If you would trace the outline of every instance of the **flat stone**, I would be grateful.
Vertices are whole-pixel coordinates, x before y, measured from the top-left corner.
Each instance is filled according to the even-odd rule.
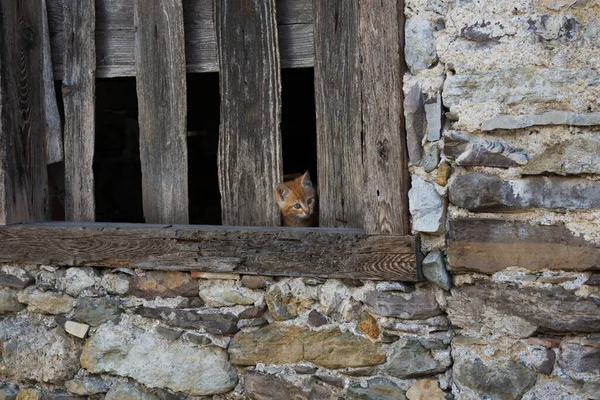
[[[348,278],[344,278],[339,280],[345,285],[352,288],[356,288],[364,286],[364,282],[363,281],[359,279]]]
[[[129,293],[129,277],[124,274],[120,274],[108,273],[103,275],[101,279],[101,285],[109,294],[118,295],[123,295]]]
[[[315,378],[330,385],[335,386],[340,388],[344,388],[345,386],[345,380],[341,378],[333,376],[325,375],[315,375]]]
[[[226,350],[216,346],[195,347],[181,341],[166,342],[152,333],[130,325],[102,325],[86,343],[81,356],[81,366],[92,373],[108,373],[130,377],[151,388],[165,388],[195,396],[201,396],[229,392],[237,383],[237,374],[229,362]]]
[[[404,294],[398,294],[391,292],[383,292],[371,291],[366,294],[364,303],[367,308],[374,313],[383,316],[405,319],[424,319],[442,314],[434,295],[427,292],[416,292]]]
[[[174,272],[152,271],[148,271],[130,277],[129,294],[138,297],[148,299],[153,299],[157,297],[167,298],[180,296],[185,297],[196,297],[198,294],[198,281],[192,278],[190,274],[185,272]]]
[[[92,395],[100,393],[105,393],[109,391],[109,387],[103,379],[90,377],[85,377],[83,378],[76,378],[65,382],[65,386],[69,392],[79,395]]]
[[[383,328],[392,329],[395,331],[408,333],[416,335],[426,335],[435,332],[446,331],[450,328],[450,324],[445,315],[439,315],[422,320],[384,321]]]
[[[592,286],[600,286],[600,275],[599,273],[595,273],[590,276],[590,277],[585,283],[585,285]]]
[[[430,350],[424,347],[418,340],[403,338],[394,344],[394,351],[392,357],[383,368],[386,373],[394,377],[402,379],[414,378],[437,374],[446,371],[451,364],[450,358],[442,360],[435,359]]]
[[[416,381],[414,385],[406,392],[406,398],[409,400],[445,400],[447,394],[440,389],[437,380],[424,379]]]
[[[39,290],[44,291],[59,291],[59,284],[64,276],[64,270],[58,269],[55,271],[49,271],[45,269],[41,269],[35,276],[36,280],[36,286]]]
[[[599,374],[600,372],[600,348],[579,345],[575,343],[568,343],[562,345],[562,351],[558,359],[558,364],[561,368],[579,372]]]
[[[527,339],[527,343],[533,346],[541,346],[549,349],[553,348],[557,348],[560,346],[561,340],[557,339],[538,337],[532,337]]]
[[[520,129],[533,126],[554,125],[590,126],[600,125],[600,112],[578,113],[556,110],[550,110],[538,114],[514,116],[512,115],[499,115],[483,122],[481,126],[481,131],[491,131],[497,129]]]
[[[156,333],[165,339],[169,341],[173,341],[178,339],[182,336],[183,332],[184,331],[172,329],[164,326],[157,326],[156,329]]]
[[[66,393],[56,392],[46,392],[42,394],[42,400],[88,400],[96,398],[96,399],[101,398],[105,397],[101,394],[89,397],[85,396],[79,396]]]
[[[84,338],[87,334],[89,330],[90,326],[89,325],[76,322],[72,321],[65,321],[64,330],[68,333],[79,338]]]
[[[400,336],[389,332],[384,331],[381,335],[380,339],[382,343],[388,344],[393,343],[399,340],[400,338]]]
[[[199,283],[200,288],[199,293],[200,298],[204,301],[206,307],[218,307],[240,305],[252,305],[263,296],[261,292],[254,291],[242,286],[239,286],[237,281],[227,280],[213,281],[215,280],[201,280]]]
[[[0,400],[15,400],[17,396],[18,390],[14,388],[7,386],[2,386],[4,387],[0,387]]]
[[[0,269],[0,287],[2,286],[9,287],[17,289],[23,289],[28,286],[35,282],[35,280],[28,272],[23,269],[19,267],[13,266],[2,266]]]
[[[262,289],[266,288],[269,284],[271,280],[268,276],[252,275],[244,275],[241,279],[242,285],[250,289]]]
[[[18,301],[18,291],[13,289],[5,288],[0,288],[0,315],[11,313],[15,313],[20,311],[27,307],[26,305]]]
[[[450,290],[452,284],[451,277],[446,268],[443,255],[440,251],[431,251],[425,258],[422,264],[423,274],[426,279],[445,290]]]
[[[437,192],[434,185],[425,181],[416,175],[411,175],[412,184],[408,194],[409,198],[409,207],[413,220],[412,230],[427,233],[442,233],[444,230],[444,205],[443,200]]]
[[[158,396],[148,393],[142,391],[137,389],[133,385],[125,383],[120,383],[110,389],[106,395],[104,400],[160,400]]]
[[[318,286],[323,284],[327,282],[327,280],[322,278],[316,278],[313,277],[309,278],[304,278],[302,279],[303,283],[307,285],[308,286]]]
[[[371,379],[366,382],[366,387],[362,387],[360,383],[356,383],[352,384],[348,387],[346,400],[406,400],[404,392],[393,382],[387,379],[378,377]]]
[[[43,394],[40,390],[36,389],[21,389],[17,395],[15,400],[43,400]]]
[[[363,311],[360,316],[360,320],[358,326],[358,328],[361,332],[375,340],[379,338],[381,331],[376,319],[366,311]]]
[[[238,329],[240,329],[250,327],[255,327],[262,326],[268,324],[268,321],[263,317],[258,317],[260,318],[248,319],[240,319],[237,324]]]
[[[423,167],[426,172],[430,172],[434,170],[437,166],[440,161],[440,151],[437,143],[433,143],[426,147],[424,160],[423,163]]]
[[[405,61],[412,72],[426,69],[436,63],[438,59],[435,42],[433,24],[426,20],[415,17],[406,19],[405,26]]]
[[[64,276],[60,281],[59,289],[72,296],[75,297],[79,296],[85,290],[95,290],[100,282],[100,278],[91,267],[73,267],[67,269]]]
[[[314,374],[318,369],[318,368],[313,366],[307,365],[295,365],[294,367],[294,371],[298,374]]]
[[[378,365],[385,362],[386,357],[380,343],[372,343],[369,339],[354,335],[350,332],[342,332],[337,328],[314,331],[304,328],[273,323],[253,332],[242,332],[235,335],[230,344],[229,351],[232,363],[239,365],[254,365],[258,363],[271,364],[285,364],[306,361],[328,368],[334,369],[346,367],[358,367]]]
[[[275,321],[282,321],[292,319],[298,317],[299,307],[299,302],[291,292],[283,292],[279,286],[271,286],[269,290],[265,296],[265,300],[270,313]]]
[[[336,280],[329,280],[318,289],[318,297],[321,308],[325,315],[326,315],[337,320],[343,320],[344,309],[348,307],[351,295],[351,291],[347,286]]]
[[[292,383],[284,379],[274,375],[262,374],[250,371],[244,374],[244,392],[251,400],[282,399],[307,399],[307,394],[301,388],[296,386]]]
[[[560,175],[600,174],[600,164],[598,161],[598,154],[600,154],[600,135],[589,136],[585,135],[577,135],[577,138],[568,138],[557,144],[551,145],[530,160],[527,166],[523,169],[523,173],[530,175],[548,173]]]
[[[118,322],[123,311],[120,307],[118,301],[110,298],[98,298],[82,297],[77,300],[76,306],[76,310],[73,316],[74,320],[87,323],[88,324],[95,327],[105,322],[111,321],[114,322]]]
[[[239,314],[238,317],[240,319],[249,319],[258,318],[260,317],[266,312],[267,308],[266,306],[254,306],[256,307],[251,307],[246,309]]]
[[[198,335],[191,333],[186,333],[185,338],[191,342],[191,343],[202,346],[209,345],[213,343],[211,339],[209,337],[202,335]]]
[[[443,161],[439,165],[436,177],[436,183],[441,186],[446,186],[452,171],[452,168],[448,162]]]
[[[501,139],[468,135],[461,132],[452,131],[446,134],[444,144],[444,156],[459,166],[483,166],[505,168],[521,166],[528,163],[528,155],[526,151],[514,148],[505,141]]]
[[[212,272],[194,271],[190,272],[192,278],[201,279],[205,279],[209,280],[213,279],[220,280],[240,280],[240,274],[230,273],[218,273]]]
[[[448,317],[454,326],[477,331],[484,329],[490,332],[507,334],[518,337],[527,337],[536,332],[548,333],[571,334],[575,332],[600,332],[600,308],[593,300],[581,298],[561,287],[544,288],[526,287],[517,287],[513,284],[480,282],[476,285],[459,287],[452,290],[452,296],[448,298],[447,307]]]
[[[473,211],[485,212],[516,211],[540,208],[554,210],[584,210],[600,208],[600,182],[583,179],[556,177],[535,177],[513,180],[504,180],[495,176],[478,173],[473,173],[456,177],[449,187],[449,198],[451,203],[460,207]]]
[[[536,367],[537,372],[544,374],[549,375],[553,372],[554,366],[556,359],[556,353],[549,349],[544,349],[544,357],[543,361],[539,363]]]
[[[223,314],[198,314],[196,311],[175,309],[165,307],[149,308],[141,307],[134,310],[136,314],[146,317],[160,320],[172,326],[187,329],[204,329],[209,333],[222,335],[233,334],[239,331],[237,327],[238,318],[234,315],[229,313]]]
[[[74,377],[79,369],[79,356],[81,352],[82,345],[81,341],[65,334],[61,327],[57,327],[50,329],[37,319],[27,316],[11,318],[6,318],[0,322],[0,346],[1,351],[0,364],[0,374],[7,379],[20,382],[34,382],[59,384]]]
[[[438,93],[436,97],[428,100],[424,106],[426,118],[427,126],[427,140],[431,142],[440,140],[441,136],[442,120],[442,104],[441,95]]]
[[[404,110],[406,135],[409,165],[420,165],[423,151],[422,144],[424,133],[424,127],[425,115],[423,94],[420,86],[416,84],[411,87],[404,99]]]
[[[600,400],[600,382],[594,382],[588,381],[583,384],[582,393],[592,400]]]
[[[315,310],[313,310],[309,313],[308,318],[308,322],[309,326],[314,327],[319,327],[328,324],[328,320],[327,319],[324,315],[319,312]]]
[[[65,314],[70,312],[73,308],[75,303],[75,299],[67,295],[51,292],[41,292],[33,287],[29,287],[18,294],[18,301],[27,304],[29,312],[34,312],[46,314]]]

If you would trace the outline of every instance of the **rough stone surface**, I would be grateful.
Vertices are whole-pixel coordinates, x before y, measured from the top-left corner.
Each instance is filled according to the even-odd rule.
[[[283,292],[279,286],[272,286],[265,296],[265,300],[270,313],[274,320],[279,321],[287,320],[295,318],[298,316],[299,308],[299,302],[291,292]]]
[[[393,355],[384,368],[385,372],[390,375],[400,379],[415,378],[444,372],[451,365],[451,361],[449,357],[439,360],[433,357],[431,351],[423,346],[418,340],[404,338],[395,343]]]
[[[401,400],[405,400],[406,398],[403,391],[393,382],[384,378],[375,378],[366,382],[366,387],[364,387],[359,383],[352,384],[348,387],[346,399],[349,400],[390,400],[394,399]]]
[[[433,26],[429,21],[418,18],[408,18],[405,23],[405,60],[411,71],[416,71],[426,69],[433,65],[438,60],[437,55],[433,30]]]
[[[427,101],[424,106],[426,118],[427,126],[427,140],[431,142],[432,141],[436,141],[441,138],[442,118],[442,103],[440,93],[436,96]]]
[[[60,282],[59,288],[66,293],[74,297],[79,296],[85,289],[95,289],[99,283],[100,279],[91,267],[74,267],[66,270],[64,278]]]
[[[253,365],[257,363],[272,364],[292,363],[302,361],[307,361],[327,368],[358,367],[377,365],[384,363],[386,358],[380,344],[355,335],[350,332],[341,332],[338,328],[313,331],[300,327],[277,324],[271,324],[256,331],[239,333],[232,339],[229,349],[232,363],[240,365]]]
[[[245,287],[240,286],[237,281],[227,280],[204,280],[200,282],[199,295],[207,307],[218,307],[240,305],[251,305],[261,298],[261,293],[256,291],[251,290]]]
[[[33,287],[29,287],[18,294],[18,301],[27,304],[29,312],[37,312],[47,314],[65,314],[70,312],[73,308],[75,303],[75,299],[67,295],[51,292],[41,292]]]
[[[106,298],[94,298],[82,297],[77,300],[76,306],[76,310],[73,316],[74,320],[87,323],[88,324],[95,327],[105,322],[109,321],[118,322],[123,311],[120,307],[117,300]]]
[[[537,208],[561,210],[584,210],[600,208],[600,182],[583,179],[574,179],[559,177],[533,177],[515,180],[504,180],[495,176],[478,173],[473,173],[457,177],[452,182],[449,189],[449,198],[451,203],[460,207],[473,211],[517,211]]]
[[[452,290],[452,295],[448,300],[447,308],[448,316],[454,326],[477,331],[483,330],[489,332],[503,333],[519,337],[529,337],[535,332],[563,333],[580,332],[600,332],[600,307],[591,299],[583,299],[560,287],[545,288],[521,287],[505,283],[487,283],[479,282],[475,285],[460,287]]]
[[[437,173],[436,178],[436,183],[441,186],[446,186],[449,178],[452,171],[452,169],[449,163],[444,161],[440,163]]]
[[[196,297],[198,294],[198,282],[192,278],[190,274],[185,272],[173,272],[151,271],[141,273],[130,277],[129,293],[134,296],[147,299],[153,299],[157,297],[175,297],[179,296],[186,297]]]
[[[16,397],[16,400],[43,400],[43,394],[40,390],[36,389],[20,389]]]
[[[249,371],[244,374],[244,388],[247,395],[251,400],[289,399],[305,400],[336,400],[340,397],[338,391],[324,384],[317,379],[311,378],[306,385],[300,387],[280,377],[273,375],[258,373],[253,371]]]
[[[423,150],[421,143],[424,135],[424,127],[425,115],[423,94],[419,85],[415,84],[411,88],[406,95],[404,101],[404,110],[406,129],[406,135],[409,165],[419,165],[421,162]]]
[[[17,289],[23,289],[28,286],[32,284],[35,280],[28,272],[21,268],[14,266],[2,266],[0,269],[0,287],[2,286],[9,287]]]
[[[156,333],[165,339],[169,341],[173,341],[176,340],[182,336],[183,332],[179,330],[172,329],[164,326],[157,326],[156,329]]]
[[[367,312],[363,311],[360,316],[360,320],[358,324],[358,328],[361,332],[375,340],[379,338],[381,331],[376,319],[371,315]]]
[[[0,375],[19,381],[27,381],[53,383],[59,384],[73,377],[79,369],[79,356],[82,346],[81,341],[68,336],[59,327],[49,328],[36,319],[29,317],[18,317],[16,318],[7,318],[0,322],[0,342],[1,346],[0,369]]]
[[[499,115],[483,122],[481,127],[482,131],[489,131],[497,129],[519,129],[533,126],[546,125],[560,125],[587,126],[600,125],[600,113],[578,113],[556,110],[550,110],[538,114],[517,116],[507,115]]]
[[[190,273],[193,278],[200,279],[206,279],[211,280],[209,279],[222,280],[240,280],[240,274],[230,273],[207,272],[201,271],[191,271]]]
[[[0,387],[0,400],[15,400],[17,396],[18,391],[15,389],[11,387]]]
[[[18,301],[18,291],[13,289],[5,288],[0,288],[0,315],[11,313],[18,312],[27,307],[26,305]]]
[[[365,306],[374,313],[383,316],[393,317],[405,319],[423,319],[442,314],[434,295],[427,292],[418,292],[398,294],[391,292],[381,292],[373,291],[366,294],[365,299]]]
[[[444,145],[444,156],[459,166],[481,166],[505,168],[520,166],[528,163],[528,155],[525,150],[513,148],[505,140],[493,138],[470,135],[455,131],[446,133]]]
[[[251,327],[255,327],[262,326],[268,324],[268,321],[263,317],[259,317],[261,318],[247,319],[240,319],[237,324],[238,329],[241,329]]]
[[[254,306],[256,307],[251,307],[246,309],[239,314],[237,318],[244,319],[249,319],[258,318],[262,316],[266,311],[268,307],[262,306]]]
[[[582,346],[575,343],[568,343],[563,345],[562,350],[558,359],[558,364],[561,368],[575,371],[599,374],[600,372],[600,348],[596,348],[587,346]]]
[[[411,180],[412,184],[408,194],[409,198],[409,207],[413,222],[412,226],[413,230],[428,233],[442,233],[444,229],[444,205],[443,200],[436,191],[434,185],[425,181],[416,175],[412,175]]]
[[[210,333],[222,335],[225,334],[233,334],[239,331],[237,326],[238,318],[232,314],[228,313],[224,314],[200,314],[194,311],[188,310],[173,309],[166,307],[149,308],[145,307],[140,307],[135,310],[136,314],[146,317],[160,320],[172,326],[188,329],[203,329]]]
[[[110,389],[106,395],[105,400],[160,400],[158,396],[148,393],[139,390],[130,384],[123,383],[115,386]]]
[[[523,173],[532,175],[534,174],[551,173],[561,175],[594,174],[600,174],[600,164],[598,161],[598,154],[600,154],[600,135],[588,136],[581,135],[576,138],[569,138],[557,144],[550,146],[533,158],[523,170]]]
[[[101,286],[110,294],[119,295],[123,295],[129,292],[129,278],[126,274],[121,274],[109,273],[102,276],[101,281]]]
[[[406,396],[408,400],[445,400],[447,394],[440,389],[436,380],[425,380],[419,380],[407,391]]]
[[[180,341],[167,342],[152,333],[133,326],[119,325],[115,326],[103,325],[86,343],[81,356],[81,366],[92,373],[109,373],[130,377],[149,387],[168,388],[174,391],[192,395],[204,395],[224,393],[232,389],[237,384],[237,374],[229,362],[227,353],[224,349],[214,346],[195,347]]]
[[[65,387],[72,393],[79,395],[91,395],[99,393],[105,393],[109,391],[109,387],[105,381],[99,378],[87,377],[82,378],[78,378],[65,382]]]
[[[319,327],[327,324],[328,322],[327,318],[322,314],[316,310],[312,310],[308,315],[308,322],[309,326],[315,327]]]
[[[451,277],[446,269],[443,254],[439,251],[432,251],[427,255],[423,261],[423,276],[429,281],[446,290],[451,289]]]
[[[244,275],[241,279],[242,285],[250,289],[262,289],[266,288],[269,284],[271,280],[269,277],[257,275]]]
[[[430,172],[434,170],[437,166],[440,161],[440,151],[437,143],[433,143],[426,148],[425,155],[423,163],[423,167],[426,172]]]

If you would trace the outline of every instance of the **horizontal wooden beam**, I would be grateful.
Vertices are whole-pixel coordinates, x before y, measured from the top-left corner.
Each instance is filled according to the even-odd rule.
[[[22,263],[64,266],[126,267],[153,270],[191,270],[284,276],[303,276],[417,281],[415,242],[413,236],[381,235],[368,235],[358,229],[249,227],[96,223],[69,223],[45,222],[32,224],[0,226],[0,263]]]

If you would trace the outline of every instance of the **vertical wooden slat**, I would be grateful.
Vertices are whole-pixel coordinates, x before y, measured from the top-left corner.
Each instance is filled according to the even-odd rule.
[[[95,137],[95,71],[96,67],[95,46],[95,0],[65,0],[63,9],[64,25],[64,55],[63,59],[64,73],[62,88],[65,116],[64,142],[65,174],[65,219],[69,221],[95,221],[94,180],[92,167],[93,161]]]
[[[45,215],[47,180],[46,127],[44,111],[43,56],[43,14],[40,1],[32,0],[0,0],[0,224],[4,224],[43,220]]]
[[[215,0],[215,15],[220,73],[221,119],[218,157],[222,212],[222,221],[224,225],[276,226],[280,224],[280,214],[272,192],[282,177],[281,139],[279,127],[281,119],[281,100],[280,63],[275,13],[275,0]]]
[[[402,72],[400,34],[401,13],[403,12],[403,1],[361,0],[359,17],[360,45],[362,64],[362,109],[364,140],[364,161],[366,170],[365,189],[365,229],[367,233],[378,234],[390,233],[399,234],[409,234],[409,224],[407,200],[408,175],[402,103]]]
[[[134,7],[136,76],[140,133],[140,153],[142,173],[143,203],[145,223],[168,223],[187,224],[189,220],[188,203],[186,124],[187,109],[186,98],[186,70],[184,46],[183,11],[181,0],[134,0]]]
[[[361,118],[361,99],[360,66],[358,40],[358,0],[339,1],[333,0],[324,0],[314,2],[315,74],[315,98],[317,130],[318,178],[319,186],[319,221],[321,226],[330,227],[352,227],[361,228],[363,224],[363,185],[364,177],[362,157]]]

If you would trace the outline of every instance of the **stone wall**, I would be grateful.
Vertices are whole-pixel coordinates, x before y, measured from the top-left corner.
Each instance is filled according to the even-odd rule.
[[[471,0],[406,0],[406,45],[405,108],[412,189],[409,194],[413,233],[419,236],[423,253],[422,283],[262,277],[181,272],[152,272],[140,270],[17,265],[0,266],[0,399],[337,399],[600,399],[600,63],[600,2],[596,0],[485,1]]]

